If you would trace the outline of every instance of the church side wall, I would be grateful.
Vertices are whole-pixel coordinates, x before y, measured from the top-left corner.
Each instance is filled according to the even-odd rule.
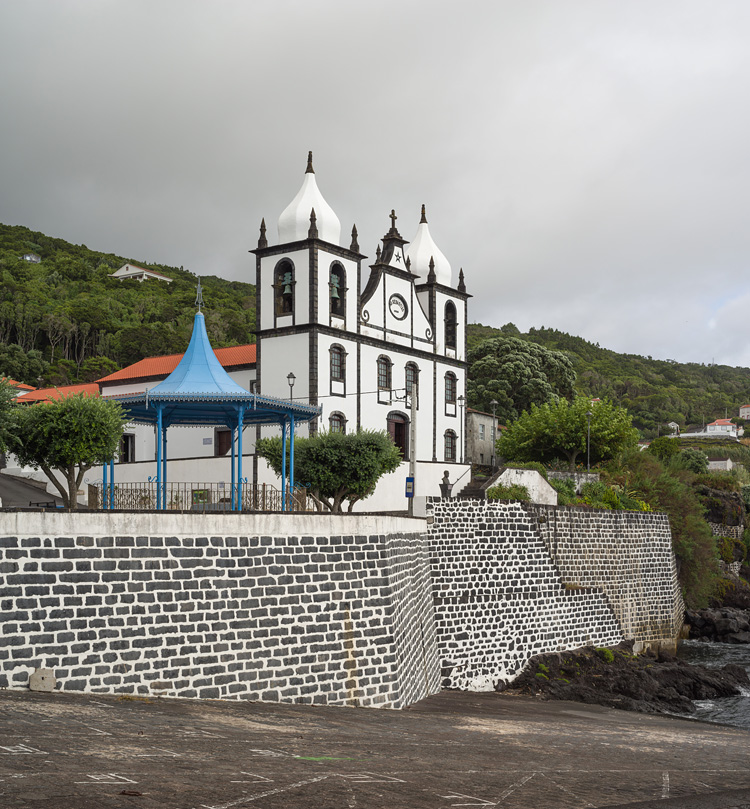
[[[442,499],[427,504],[433,591],[443,686],[471,690],[490,690],[512,681],[534,655],[591,645],[608,646],[628,637],[640,645],[674,643],[679,631],[682,608],[666,516],[655,514],[639,514],[537,506],[531,507],[512,502]],[[553,530],[555,515],[559,515],[556,539]]]
[[[4,624],[0,647],[0,687],[24,688],[35,668],[52,668],[61,690],[209,698],[237,698],[308,703],[399,708],[439,689],[424,521],[383,517],[283,516],[112,514],[72,514],[0,512],[0,590]]]

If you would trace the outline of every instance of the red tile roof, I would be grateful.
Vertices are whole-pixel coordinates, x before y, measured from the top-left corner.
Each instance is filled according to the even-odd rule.
[[[97,383],[106,384],[168,376],[177,366],[184,354],[174,354],[163,356],[146,358],[121,370],[99,379]],[[215,349],[215,355],[224,368],[230,368],[256,364],[256,344],[247,344],[245,345]]]
[[[725,425],[734,426],[732,421],[728,419],[718,419],[713,422],[711,422],[708,426],[718,425],[727,426]]]
[[[48,400],[57,400],[75,394],[83,394],[91,396],[100,396],[99,386],[96,382],[87,384],[72,385],[37,389],[16,398],[18,402],[34,402]]]
[[[20,390],[24,390],[29,391],[34,390],[33,386],[22,383],[8,377],[0,377],[0,381],[4,382]]]

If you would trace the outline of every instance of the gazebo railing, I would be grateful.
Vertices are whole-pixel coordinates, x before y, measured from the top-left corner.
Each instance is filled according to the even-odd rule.
[[[161,485],[166,494],[166,510],[212,513],[233,511],[231,484],[223,483],[168,482]],[[128,511],[148,511],[157,509],[157,481],[141,483],[118,483],[107,487],[108,503],[104,502],[104,486],[102,482],[89,485],[89,508],[97,509],[104,508]],[[282,490],[268,484],[257,484],[243,483],[241,489],[242,512],[282,512]],[[314,510],[313,502],[306,488],[296,487],[292,492],[287,488],[286,511],[302,512]]]

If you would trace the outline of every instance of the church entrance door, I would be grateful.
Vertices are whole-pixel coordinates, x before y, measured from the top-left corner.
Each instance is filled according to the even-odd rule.
[[[408,440],[408,429],[407,431],[408,420],[403,414],[397,413],[389,413],[387,421],[388,431],[394,443],[399,449],[403,457],[407,458]]]

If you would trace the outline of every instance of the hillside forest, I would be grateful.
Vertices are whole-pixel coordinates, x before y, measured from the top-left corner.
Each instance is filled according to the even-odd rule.
[[[74,245],[21,226],[0,225],[0,373],[33,386],[88,382],[148,356],[184,352],[191,335],[198,278],[188,270],[91,250],[85,245]],[[207,332],[215,348],[252,342],[255,325],[255,286],[201,275]],[[115,280],[108,276],[127,262],[158,271],[172,279],[172,283],[151,280],[144,282]],[[42,257],[40,263],[32,263],[22,258],[29,252]]]
[[[194,314],[197,276],[188,270],[93,250],[27,228],[0,224],[0,373],[31,385],[60,385],[90,381],[148,356],[182,352],[188,343]],[[737,417],[740,405],[750,402],[750,368],[685,363],[617,353],[553,328],[533,328],[523,334],[510,322],[499,329],[474,323],[468,327],[467,343],[470,350],[489,338],[513,337],[566,354],[575,372],[575,394],[610,400],[627,409],[645,439],[665,432],[666,423],[673,420],[685,428],[696,427],[723,416]],[[201,274],[207,330],[214,348],[254,342],[255,316],[255,286]],[[172,283],[120,281],[108,276],[128,261],[172,277]],[[35,253],[42,258],[38,265],[22,259],[25,253]],[[469,406],[479,407],[481,403],[470,400]],[[250,260],[247,275],[253,277]]]

